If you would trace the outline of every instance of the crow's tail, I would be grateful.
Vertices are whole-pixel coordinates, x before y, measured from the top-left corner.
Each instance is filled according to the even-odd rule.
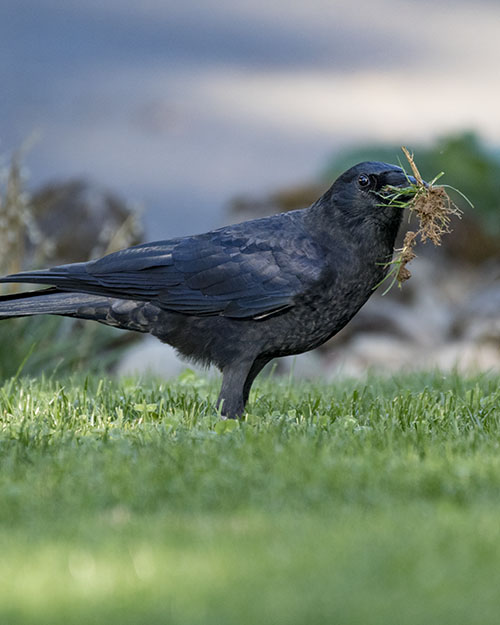
[[[92,295],[59,291],[56,287],[42,290],[0,296],[0,319],[45,314],[59,315],[106,322],[106,317],[113,300],[109,298]]]
[[[46,314],[63,316],[96,321],[104,324],[123,329],[141,332],[149,332],[156,322],[159,314],[159,309],[147,303],[88,294],[61,291],[55,287],[46,289],[0,296],[0,320],[11,318]]]

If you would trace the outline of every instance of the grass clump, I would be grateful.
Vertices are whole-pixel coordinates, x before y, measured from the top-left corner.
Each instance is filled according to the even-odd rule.
[[[438,174],[429,184],[425,183],[416,165],[412,154],[403,145],[402,150],[407,159],[416,182],[402,188],[389,186],[385,189],[390,204],[408,210],[416,215],[418,222],[418,231],[408,231],[405,236],[402,248],[396,250],[396,258],[388,264],[392,267],[384,280],[390,280],[390,283],[384,294],[397,282],[398,286],[411,277],[411,273],[406,266],[416,257],[414,249],[419,239],[423,244],[429,240],[436,246],[441,245],[442,236],[451,232],[451,220],[452,216],[461,217],[461,210],[453,203],[446,190],[446,185],[435,185],[444,173]]]

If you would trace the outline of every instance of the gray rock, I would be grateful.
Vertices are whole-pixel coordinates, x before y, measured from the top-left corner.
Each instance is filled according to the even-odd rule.
[[[321,354],[320,350],[315,350],[294,356],[289,356],[275,360],[268,365],[269,368],[275,370],[276,374],[311,380],[328,376],[328,362]]]
[[[427,367],[423,366],[422,368],[429,368],[434,366],[444,371],[456,370],[464,374],[472,374],[482,372],[495,371],[500,372],[500,351],[499,347],[494,345],[485,343],[481,344],[475,344],[469,341],[455,341],[447,344],[432,354],[432,359]],[[421,365],[426,365],[423,361]]]
[[[174,349],[170,346],[162,343],[152,336],[147,336],[127,351],[116,369],[116,375],[121,376],[150,375],[167,379],[177,376],[188,368],[199,372],[204,375],[208,374],[207,370],[191,363],[181,360]]]
[[[457,308],[453,324],[453,333],[455,337],[474,342],[493,342],[500,346],[500,268],[493,268],[488,272],[478,272],[476,277],[475,286],[463,299],[462,305]]]
[[[413,343],[387,335],[377,334],[362,334],[355,337],[350,344],[337,353],[332,355],[332,359],[328,368],[327,378],[346,377],[359,377],[371,372],[382,374],[386,374],[407,369],[411,369],[414,365],[415,351],[416,347]]]
[[[99,186],[80,180],[72,180],[64,183],[55,183],[46,185],[33,194],[30,202],[35,236],[36,240],[32,240],[29,252],[31,257],[26,260],[28,264],[47,262],[54,264],[83,261],[125,247],[138,243],[142,240],[143,230],[135,210],[117,196]]]

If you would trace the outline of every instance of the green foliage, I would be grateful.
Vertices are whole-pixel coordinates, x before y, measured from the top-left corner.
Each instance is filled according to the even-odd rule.
[[[247,422],[221,425],[215,411],[216,384],[188,373],[174,383],[109,382],[92,376],[64,380],[11,380],[0,389],[0,623],[18,624],[126,623],[223,625],[268,622],[279,624],[359,623],[416,625],[423,622],[497,624],[500,602],[496,579],[500,549],[500,455],[500,379],[490,375],[468,380],[436,374],[345,382],[333,385],[264,381],[252,392]]]
[[[478,216],[485,229],[500,235],[500,158],[486,146],[474,132],[465,132],[442,137],[429,146],[408,146],[414,151],[415,159],[424,179],[431,180],[441,171],[445,172],[442,182],[457,188],[473,203],[474,209],[458,194],[449,193],[466,215]],[[365,160],[379,160],[392,163],[401,162],[405,168],[406,164],[401,151],[401,146],[369,145],[349,150],[334,158],[328,166],[326,173],[329,180],[357,162]]]

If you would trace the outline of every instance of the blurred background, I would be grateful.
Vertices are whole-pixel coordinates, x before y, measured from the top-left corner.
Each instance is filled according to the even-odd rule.
[[[358,375],[370,367],[388,370],[435,367],[489,370],[500,367],[500,132],[499,111],[500,5],[493,0],[464,1],[380,0],[351,3],[321,0],[299,3],[288,0],[176,2],[169,0],[4,0],[0,7],[0,75],[2,80],[0,143],[3,164],[0,226],[2,271],[32,265],[85,259],[135,242],[195,233],[256,215],[305,206],[316,198],[344,168],[364,159],[398,160],[403,143],[412,149],[423,174],[430,179],[444,169],[444,181],[461,189],[476,206],[473,211],[456,196],[466,214],[440,250],[421,248],[412,266],[413,277],[401,290],[374,297],[347,329],[319,352],[298,358],[293,365],[299,375]],[[168,374],[182,369],[163,346],[147,342],[115,359],[128,340],[109,329],[86,326],[76,334],[74,323],[45,319],[2,324],[3,376],[16,371],[32,345],[32,354],[24,366],[27,372],[58,362],[61,368],[90,366],[97,352],[124,373],[156,362],[158,371]]]

